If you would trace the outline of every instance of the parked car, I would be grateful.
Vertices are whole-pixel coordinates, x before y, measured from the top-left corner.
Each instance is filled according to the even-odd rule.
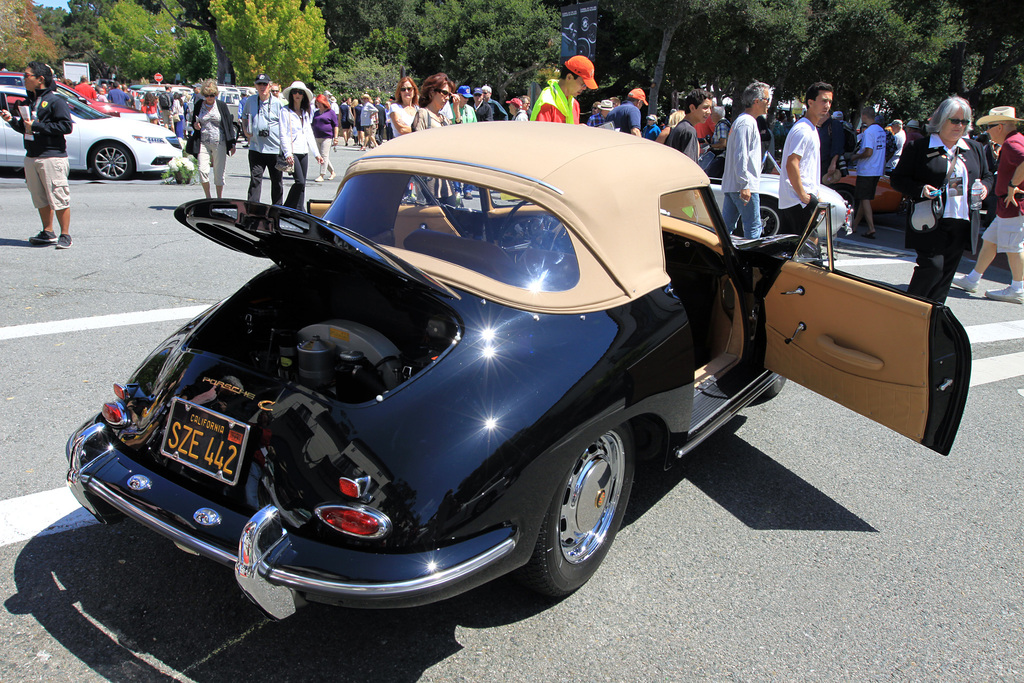
[[[157,348],[68,442],[69,484],[77,499],[102,522],[132,517],[185,549],[233,567],[239,587],[270,617],[285,618],[308,600],[357,607],[400,607],[441,600],[509,572],[543,595],[566,596],[590,579],[610,549],[630,497],[635,462],[644,457],[670,467],[754,400],[776,394],[784,375],[940,453],[950,450],[966,400],[970,368],[970,341],[948,307],[834,271],[827,210],[820,209],[803,234],[735,242],[726,233],[705,174],[683,154],[649,141],[580,126],[498,123],[482,126],[452,126],[401,137],[351,163],[334,202],[309,202],[310,213],[232,199],[199,200],[178,207],[175,218],[220,246],[273,261],[274,265],[176,332]],[[458,194],[456,181],[479,188],[472,201]],[[594,169],[630,169],[628,174],[593,173]]]
[[[181,157],[181,144],[177,137],[165,128],[141,121],[111,117],[91,108],[76,97],[58,89],[57,93],[68,102],[74,124],[72,132],[66,137],[69,165],[72,170],[90,170],[102,179],[121,180],[130,178],[137,172],[164,171],[172,158]],[[24,163],[24,147],[22,137],[5,121],[0,127],[0,166],[22,167]],[[17,105],[27,100],[24,87],[0,86],[0,105],[17,114]]]
[[[58,82],[57,86],[60,91],[75,98],[96,110],[111,116],[136,119],[143,121],[147,121],[146,115],[133,109],[89,98],[79,93],[72,88]],[[23,88],[23,74],[19,72],[0,71],[0,85],[10,85]]]
[[[231,115],[237,139],[242,137],[242,126],[240,121],[241,109],[241,104],[244,98],[240,89],[229,86],[218,86],[218,98],[227,104]]]
[[[904,195],[900,192],[891,187],[888,175],[879,178],[874,199],[870,202],[873,213],[881,213],[898,212],[903,210]],[[856,183],[856,173],[842,177],[839,182],[829,186],[834,190],[852,207],[856,208],[854,200],[854,191]]]
[[[766,153],[764,156],[765,170],[762,174],[759,186],[759,202],[763,236],[770,236],[778,233],[781,223],[778,205],[780,175],[778,165],[772,156]],[[819,201],[830,205],[831,219],[833,235],[849,229],[853,215],[852,200],[848,201],[839,193],[827,186],[820,186],[818,195]],[[724,205],[724,194],[721,189],[721,177],[711,177],[710,183],[720,210]],[[713,173],[716,167],[720,176],[724,163],[708,169]],[[742,227],[738,225],[734,233],[742,235]]]

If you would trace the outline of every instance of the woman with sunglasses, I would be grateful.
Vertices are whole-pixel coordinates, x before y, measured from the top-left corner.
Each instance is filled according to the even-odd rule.
[[[226,157],[235,153],[235,132],[228,106],[217,98],[219,90],[215,80],[208,79],[203,82],[200,90],[201,100],[193,105],[191,124],[192,129],[199,132],[200,146],[198,156],[198,165],[200,182],[207,198],[211,198],[210,177],[212,172],[217,197],[222,198],[225,181]]]
[[[906,144],[899,162],[890,177],[891,185],[916,202],[929,201],[940,213],[932,228],[925,231],[918,229],[908,217],[905,245],[917,252],[916,266],[908,288],[908,293],[940,302],[945,302],[964,249],[974,250],[976,245],[972,243],[970,192],[974,181],[980,179],[983,185],[982,197],[992,190],[993,176],[986,162],[982,146],[967,136],[971,129],[972,110],[969,103],[961,97],[950,97],[943,101],[932,115],[926,129],[931,134]]]
[[[419,95],[419,91],[414,81],[410,77],[406,76],[399,81],[395,94],[395,101],[391,106],[388,113],[389,124],[395,137],[412,132],[412,123],[418,109],[417,102]]]
[[[420,108],[415,114],[411,128],[414,131],[437,127],[447,126],[450,122],[441,110],[451,97],[450,82],[445,73],[437,73],[424,80],[420,85],[419,102]]]
[[[315,155],[317,163],[323,163],[311,126],[313,115],[312,110],[313,94],[301,81],[295,81],[282,93],[287,104],[281,115],[280,124],[281,153],[292,166],[293,182],[283,205],[300,210],[305,210],[305,185],[308,168],[308,159],[310,152]]]

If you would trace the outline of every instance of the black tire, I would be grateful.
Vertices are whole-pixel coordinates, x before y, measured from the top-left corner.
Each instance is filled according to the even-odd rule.
[[[105,141],[94,148],[91,153],[90,162],[90,167],[94,174],[105,180],[124,180],[133,176],[135,171],[135,164],[133,156],[125,146],[117,142]]]
[[[541,594],[552,597],[563,597],[580,588],[597,570],[607,553],[621,524],[633,482],[634,458],[632,429],[627,425],[623,425],[601,435],[576,458],[555,495],[546,514],[531,558],[527,564],[516,572],[516,578],[527,587]]]
[[[842,184],[838,184],[831,187],[840,195],[840,196],[849,207],[855,210],[853,190],[848,185]]]
[[[781,225],[781,220],[776,201],[772,197],[772,201],[766,202],[767,197],[761,194],[760,201],[760,215],[762,226],[762,236],[773,236],[779,233]]]

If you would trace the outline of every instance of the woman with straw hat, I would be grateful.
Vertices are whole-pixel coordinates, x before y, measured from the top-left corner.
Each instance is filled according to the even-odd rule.
[[[286,104],[280,119],[280,134],[282,154],[292,166],[293,183],[283,205],[300,210],[304,210],[305,200],[304,196],[309,154],[313,153],[318,163],[323,163],[311,126],[313,94],[301,81],[294,81],[282,94]]]

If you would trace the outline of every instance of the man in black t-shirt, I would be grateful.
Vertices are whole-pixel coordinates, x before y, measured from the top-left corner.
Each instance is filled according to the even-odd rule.
[[[697,162],[699,151],[699,141],[694,125],[705,122],[709,117],[712,110],[712,95],[704,89],[694,89],[687,94],[683,102],[683,107],[686,112],[684,119],[677,124],[668,135],[665,144],[678,150]]]

